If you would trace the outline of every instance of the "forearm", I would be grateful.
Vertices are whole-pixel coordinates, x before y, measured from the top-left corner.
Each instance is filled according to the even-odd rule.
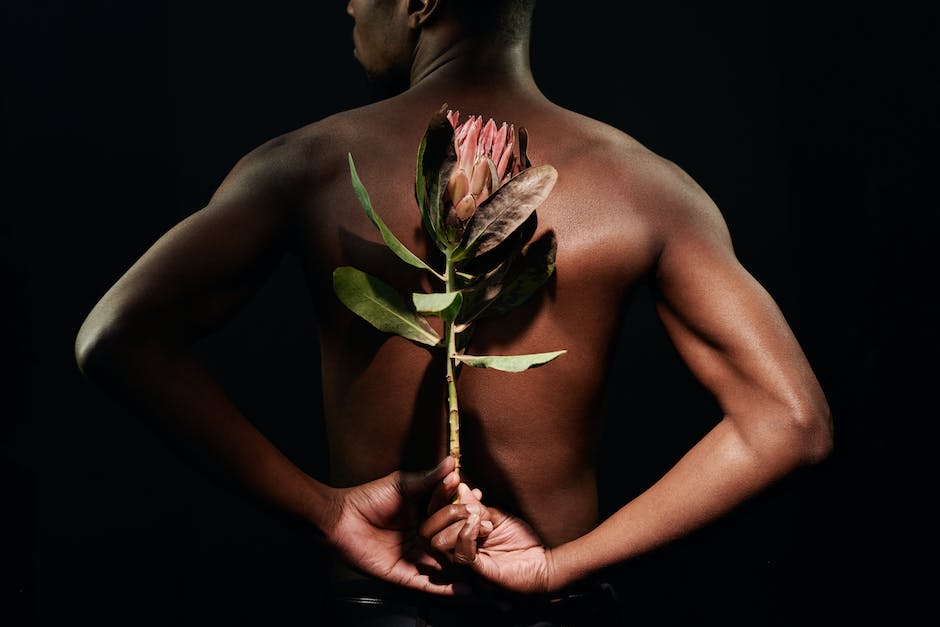
[[[807,438],[806,434],[793,433],[787,428],[744,433],[728,418],[722,421],[691,449],[658,481],[586,535],[553,549],[550,553],[553,567],[552,588],[560,588],[595,572],[655,549],[720,517],[753,495],[763,490],[806,460],[800,442]]]
[[[246,492],[279,511],[305,519],[320,527],[331,489],[309,476],[287,458],[242,415],[218,383],[191,352],[168,341],[152,338],[124,339],[93,339],[79,356],[83,371],[112,397],[155,428],[180,453],[199,468],[232,487]]]

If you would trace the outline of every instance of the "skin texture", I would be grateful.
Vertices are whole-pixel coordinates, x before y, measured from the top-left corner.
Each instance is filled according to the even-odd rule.
[[[197,463],[276,507],[309,521],[354,571],[447,595],[466,568],[507,589],[523,592],[557,590],[602,568],[648,551],[715,519],[797,468],[823,459],[832,447],[829,407],[806,358],[770,294],[737,261],[724,220],[709,196],[682,170],[617,129],[557,106],[542,96],[529,69],[526,37],[512,43],[466,37],[447,2],[351,1],[357,59],[384,89],[403,84],[405,91],[364,107],[337,114],[268,141],[240,159],[207,204],[161,237],[112,287],[90,313],[75,339],[81,370],[156,426]],[[442,357],[401,338],[376,331],[348,311],[333,294],[330,274],[339,265],[351,265],[382,278],[404,294],[440,288],[427,274],[398,262],[362,211],[351,188],[346,157],[351,152],[376,209],[397,237],[418,256],[438,261],[423,234],[414,196],[414,157],[429,118],[445,102],[455,109],[527,127],[532,164],[552,164],[560,174],[555,188],[538,211],[538,232],[553,229],[558,239],[557,272],[536,297],[504,317],[480,322],[467,353],[509,355],[567,348],[568,353],[545,367],[517,374],[464,367],[458,379],[462,416],[463,476],[449,472],[446,448]],[[192,343],[233,316],[287,254],[299,256],[316,310],[321,346],[325,416],[331,454],[331,486],[305,475],[251,426],[191,353]],[[632,296],[643,285],[649,285],[668,334],[693,374],[713,393],[724,415],[661,479],[606,520],[598,520],[595,465],[600,423],[600,402],[617,333]],[[461,505],[448,505],[461,480],[483,492],[466,492]],[[438,466],[428,475],[399,474]]]

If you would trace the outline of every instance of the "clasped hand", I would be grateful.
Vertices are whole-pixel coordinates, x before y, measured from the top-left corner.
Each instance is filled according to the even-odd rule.
[[[473,584],[481,579],[507,590],[523,593],[541,593],[552,589],[551,551],[543,547],[533,530],[523,521],[496,508],[483,505],[481,493],[462,483],[453,468],[453,460],[449,457],[427,473],[396,472],[366,484],[335,490],[323,530],[327,540],[345,561],[366,574],[397,584],[437,594],[447,595],[471,592]],[[452,503],[456,494],[460,502]]]

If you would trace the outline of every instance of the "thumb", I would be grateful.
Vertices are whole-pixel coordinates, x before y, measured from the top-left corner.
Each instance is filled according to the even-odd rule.
[[[399,476],[399,485],[402,495],[406,497],[414,497],[422,495],[430,491],[454,469],[454,458],[448,454],[436,467],[426,471],[401,472]]]

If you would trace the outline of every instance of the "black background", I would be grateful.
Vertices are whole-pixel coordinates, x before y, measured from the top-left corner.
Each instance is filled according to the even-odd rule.
[[[565,106],[612,124],[683,167],[704,186],[724,212],[740,259],[777,299],[826,390],[836,421],[836,452],[822,465],[802,470],[719,523],[613,572],[636,625],[834,625],[914,614],[930,577],[928,510],[931,455],[925,450],[937,410],[926,401],[936,382],[937,314],[932,256],[938,114],[936,19],[901,2],[875,8],[782,2],[692,2],[565,3],[540,1],[531,49],[533,70],[545,95]],[[5,126],[3,235],[7,385],[2,426],[3,589],[0,612],[15,624],[317,625],[324,556],[309,538],[219,487],[176,458],[151,432],[79,375],[71,347],[84,316],[112,283],[168,228],[203,205],[237,158],[271,137],[371,99],[364,78],[351,53],[351,23],[341,2],[72,2],[45,0],[5,4],[3,110]],[[320,422],[317,351],[312,309],[295,262],[288,259],[242,315],[203,345],[204,355],[250,418],[305,469],[322,478],[326,463]],[[609,397],[602,479],[604,506],[610,511],[663,472],[717,417],[715,405],[683,368],[646,299],[640,298],[627,319]]]

